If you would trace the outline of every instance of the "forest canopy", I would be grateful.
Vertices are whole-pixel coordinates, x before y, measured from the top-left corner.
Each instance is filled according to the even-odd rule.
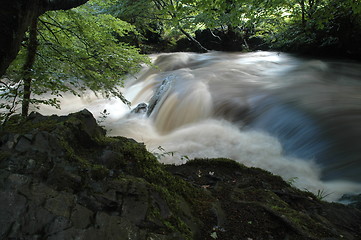
[[[195,51],[204,52],[209,50],[238,51],[269,50],[286,51],[323,56],[334,56],[361,59],[361,5],[360,0],[148,0],[93,0],[80,7],[65,11],[57,11],[47,12],[34,20],[22,43],[22,47],[16,59],[8,69],[4,79],[0,81],[2,121],[18,110],[21,104],[24,117],[28,114],[29,104],[45,103],[57,106],[57,98],[67,91],[79,94],[86,88],[108,97],[114,96],[126,101],[117,87],[122,86],[124,77],[138,71],[142,63],[148,63],[147,57],[141,54],[169,51]],[[46,92],[51,93],[56,97],[50,99],[37,98]]]

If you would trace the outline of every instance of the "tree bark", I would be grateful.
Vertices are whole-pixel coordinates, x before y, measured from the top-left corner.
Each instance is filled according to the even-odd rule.
[[[45,4],[45,11],[56,10],[67,10],[81,5],[89,1],[90,0],[44,0]]]
[[[194,38],[188,33],[183,29],[180,27],[179,26],[179,30],[192,42],[203,52],[208,52],[209,50],[204,47],[201,43]]]
[[[29,37],[27,51],[27,56],[26,61],[23,67],[23,78],[24,84],[22,106],[22,116],[25,117],[28,115],[31,92],[31,86],[33,74],[32,75],[33,70],[33,66],[34,66],[37,49],[38,44],[37,39],[37,22],[38,22],[37,18],[35,18],[32,23],[29,29]]]
[[[305,15],[306,15],[305,11],[306,13],[305,4],[305,0],[302,0],[300,1],[301,11],[302,24],[303,28],[304,28],[306,24]]]
[[[35,18],[36,18],[47,11],[52,10],[66,10],[81,5],[89,0],[0,0],[0,20],[1,18],[0,27],[0,77],[3,75],[10,64],[15,58],[18,52],[25,33],[28,28]]]

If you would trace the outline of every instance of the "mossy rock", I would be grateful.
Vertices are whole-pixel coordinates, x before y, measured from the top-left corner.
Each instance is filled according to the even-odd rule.
[[[50,186],[58,191],[63,191],[73,194],[86,194],[86,198],[78,196],[81,202],[92,211],[104,211],[108,214],[118,214],[122,217],[135,220],[130,224],[142,225],[146,232],[161,235],[166,239],[194,239],[200,231],[198,229],[201,222],[192,214],[192,205],[191,196],[202,195],[199,189],[167,172],[164,166],[158,162],[155,156],[147,151],[144,145],[133,140],[122,137],[109,138],[105,136],[105,131],[97,125],[95,120],[88,111],[84,110],[80,112],[63,117],[54,116],[48,117],[37,114],[33,114],[16,126],[15,121],[8,124],[3,134],[12,136],[19,131],[19,136],[26,135],[29,139],[27,148],[21,152],[17,152],[16,149],[4,147],[3,159],[10,157],[20,164],[11,171],[26,174]],[[51,143],[38,146],[36,152],[33,147],[35,136],[41,132],[55,139]],[[122,197],[111,197],[109,200],[107,190],[115,188]],[[33,170],[28,169],[27,162],[30,158],[35,160],[35,166]],[[144,218],[139,219],[141,209],[145,209]],[[137,207],[125,210],[126,203]],[[42,165],[42,174],[36,174],[37,170]],[[40,159],[39,151],[44,153]],[[38,149],[43,146],[50,149]],[[14,146],[20,143],[15,140]],[[138,193],[142,188],[143,194]],[[58,149],[52,152],[51,149]]]
[[[333,204],[321,201],[313,194],[295,189],[279,177],[260,169],[247,167],[229,159],[197,159],[180,166],[167,166],[167,170],[209,193],[210,197],[213,215],[208,215],[209,223],[203,229],[203,235],[208,239],[214,239],[215,235],[219,239],[293,239],[297,240],[312,239],[356,239],[361,236],[360,229],[354,223],[338,220],[333,213],[337,207]],[[351,213],[346,210],[347,206],[338,205],[340,218],[349,219]],[[361,223],[361,212],[353,208],[352,218],[356,222]],[[346,230],[347,226],[353,225],[352,229]],[[343,217],[341,212],[345,213]]]

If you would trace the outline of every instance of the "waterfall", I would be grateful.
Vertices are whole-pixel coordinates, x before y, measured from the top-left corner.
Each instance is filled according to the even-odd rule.
[[[136,77],[128,80],[123,91],[127,99],[132,102],[131,110],[116,99],[100,99],[90,93],[81,99],[76,99],[71,96],[64,97],[60,114],[87,108],[96,116],[105,108],[110,114],[103,124],[108,130],[108,136],[123,135],[145,143],[149,151],[161,153],[160,162],[172,164],[182,164],[193,158],[227,157],[246,165],[263,168],[288,180],[292,179],[296,187],[314,192],[321,191],[330,193],[329,200],[335,200],[345,193],[361,193],[361,64],[344,61],[306,59],[283,53],[267,52],[235,53],[211,52],[206,54],[188,53],[175,53],[152,55],[154,65],[146,68]],[[44,113],[57,113],[45,107],[40,110]],[[70,107],[65,101],[73,102]]]

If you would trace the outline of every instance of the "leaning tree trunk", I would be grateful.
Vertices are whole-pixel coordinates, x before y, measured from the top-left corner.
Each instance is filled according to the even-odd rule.
[[[33,74],[32,75],[33,70],[33,66],[34,66],[37,49],[38,44],[37,39],[37,24],[38,20],[36,17],[31,24],[29,30],[29,37],[27,49],[27,54],[26,61],[23,67],[23,76],[24,86],[22,104],[22,116],[25,117],[28,115],[31,92],[31,86]]]
[[[203,52],[207,52],[210,51],[206,48],[198,41],[187,32],[183,29],[180,27],[179,26],[180,31],[193,43]]]

